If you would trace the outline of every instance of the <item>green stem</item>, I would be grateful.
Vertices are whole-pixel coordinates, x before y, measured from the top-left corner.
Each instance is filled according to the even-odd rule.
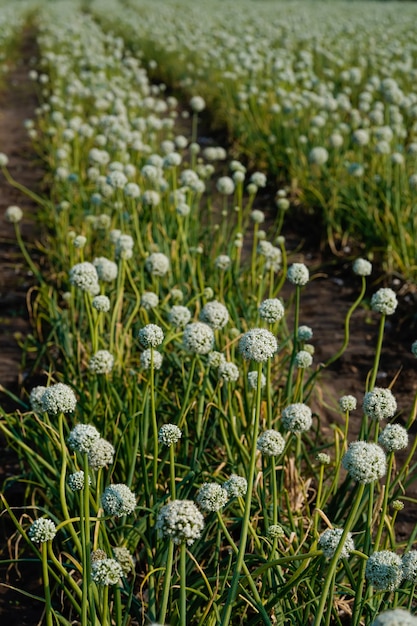
[[[394,457],[394,453],[391,451],[388,457],[388,461],[387,476],[384,490],[384,494],[382,508],[380,518],[380,522],[375,540],[374,547],[374,552],[378,551],[382,535],[383,529],[385,525],[385,520],[387,513],[389,493],[389,489],[391,476],[393,465]]]
[[[169,540],[168,551],[164,580],[162,592],[162,603],[160,611],[159,620],[159,624],[165,624],[166,615],[167,611],[171,582],[174,548],[174,543]]]
[[[374,388],[377,375],[378,372],[381,353],[383,340],[385,322],[385,318],[386,318],[385,314],[381,314],[379,330],[375,355],[374,363],[371,377],[368,389],[368,392]]]
[[[252,433],[251,455],[250,458],[247,482],[248,482],[245,503],[245,508],[241,531],[239,550],[228,595],[221,622],[221,626],[226,626],[229,624],[234,603],[236,599],[239,579],[243,564],[246,547],[250,518],[252,498],[252,494],[254,482],[256,457],[257,449],[256,447],[260,416],[261,402],[261,389],[262,363],[258,363],[258,373],[256,399],[256,403],[254,413],[254,419]]]
[[[187,626],[187,611],[186,590],[187,592],[186,583],[186,543],[182,542],[180,546],[180,626]]]
[[[327,573],[322,586],[319,605],[316,614],[313,626],[320,626],[322,623],[323,616],[330,589],[339,558],[344,546],[347,535],[353,525],[358,510],[360,506],[365,487],[365,484],[360,484],[354,501],[348,517],[345,524],[343,532],[338,545],[327,569]]]
[[[43,584],[45,599],[45,614],[46,626],[53,626],[53,621],[52,616],[53,612],[51,604],[51,597],[49,580],[48,565],[48,543],[52,542],[44,542],[41,547],[42,559],[42,568]]]

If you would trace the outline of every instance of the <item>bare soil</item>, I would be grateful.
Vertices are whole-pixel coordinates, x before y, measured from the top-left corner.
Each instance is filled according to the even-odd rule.
[[[296,260],[304,260],[312,270],[312,280],[303,291],[301,323],[311,326],[314,332],[315,363],[326,362],[342,345],[345,315],[360,291],[360,279],[352,275],[350,254],[336,258],[320,250],[318,239],[310,237],[310,224],[288,225],[284,230],[290,250],[300,249],[300,242],[304,241]],[[26,373],[21,370],[21,351],[18,341],[31,331],[27,314],[26,297],[32,283],[32,278],[16,245],[13,226],[4,220],[4,211],[10,205],[17,204],[24,210],[23,234],[26,241],[34,243],[37,236],[35,221],[37,208],[28,198],[11,187],[0,176],[0,385],[18,394]],[[9,155],[9,170],[14,178],[32,190],[39,189],[42,173],[37,157],[32,150],[23,125],[25,119],[32,118],[37,102],[32,83],[28,79],[29,61],[36,51],[33,33],[26,32],[23,39],[21,60],[11,70],[5,87],[0,95],[0,151]],[[337,399],[343,394],[353,394],[360,402],[365,389],[366,376],[372,367],[378,329],[378,317],[362,306],[352,317],[350,345],[342,358],[322,374],[320,392],[314,399],[315,409],[327,425],[341,419],[337,409]],[[399,310],[388,322],[383,348],[378,384],[386,387],[396,378],[394,390],[400,409],[400,418],[405,422],[417,391],[416,360],[410,352],[411,343],[417,338],[416,300],[411,290],[398,279],[395,287],[402,295]],[[39,568],[24,563],[20,571],[2,566],[0,570],[0,617],[7,619],[8,626],[34,626],[41,618],[41,604],[10,589],[7,585],[24,587],[26,591],[36,593],[39,585]],[[417,504],[409,502],[398,519],[397,532],[398,539],[406,540],[417,522]],[[0,439],[0,482],[19,472],[19,466],[15,456]],[[3,516],[0,520],[0,558],[7,558],[7,538],[12,531]],[[0,394],[0,405],[5,411],[13,410],[13,404],[7,394]],[[369,286],[369,296],[384,283],[375,282]],[[360,409],[353,424],[353,430],[359,431]],[[19,504],[19,491],[12,493],[13,500]],[[286,286],[284,296],[290,296],[290,288]],[[410,495],[417,497],[416,486]]]

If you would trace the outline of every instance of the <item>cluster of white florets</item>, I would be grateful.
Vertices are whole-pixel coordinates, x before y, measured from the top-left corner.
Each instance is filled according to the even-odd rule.
[[[310,429],[312,425],[312,412],[310,408],[303,403],[294,403],[283,409],[282,414],[282,422],[283,428],[287,431],[297,434],[304,432]]]
[[[342,465],[352,477],[356,481],[363,484],[367,484],[379,479],[386,474],[386,456],[383,449],[379,445],[362,441],[357,441],[350,444],[347,451],[342,459]]]
[[[274,335],[268,330],[260,328],[254,328],[243,335],[239,343],[239,349],[242,355],[245,360],[253,360],[257,362],[262,362],[266,361],[274,356],[278,349],[278,344]]]
[[[114,484],[106,487],[101,497],[101,502],[103,509],[107,515],[112,515],[117,517],[121,517],[125,515],[128,515],[133,512],[136,506],[136,498],[134,494],[128,486],[124,484]]]
[[[156,527],[161,533],[165,537],[171,540],[176,544],[180,544],[184,542],[191,546],[197,539],[199,539],[204,528],[204,519],[202,514],[194,503],[189,500],[174,500],[161,508],[156,521]]]
[[[342,529],[331,529],[329,528],[322,533],[317,544],[323,550],[323,555],[327,558],[332,558],[339,546],[343,531]],[[347,535],[341,552],[339,558],[348,558],[350,554],[354,549],[354,543],[350,531]]]
[[[114,364],[114,356],[107,350],[99,350],[90,358],[88,367],[91,372],[97,374],[108,374],[112,371]]]
[[[285,440],[279,432],[275,430],[270,429],[265,431],[258,437],[257,442],[257,448],[263,455],[268,456],[279,456],[283,451],[285,447]]]
[[[213,482],[210,483],[206,482],[201,487],[196,498],[197,502],[203,511],[208,512],[218,511],[227,504],[229,497],[228,492],[225,488],[218,484]]]

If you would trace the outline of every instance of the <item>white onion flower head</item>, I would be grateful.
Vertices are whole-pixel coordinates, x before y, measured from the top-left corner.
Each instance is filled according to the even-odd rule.
[[[321,166],[325,164],[328,160],[329,154],[326,148],[318,146],[312,149],[309,154],[309,162],[316,165]]]
[[[41,400],[43,411],[46,411],[50,415],[57,415],[60,413],[71,413],[75,410],[77,401],[74,391],[67,385],[62,383],[58,383],[46,388],[42,396]]]
[[[365,394],[363,401],[363,408],[366,415],[371,418],[379,421],[391,418],[395,413],[397,409],[397,403],[395,398],[390,389],[386,388],[375,387],[375,388]]]
[[[206,512],[211,512],[220,510],[224,506],[226,505],[229,498],[227,490],[220,485],[214,482],[210,483],[206,482],[201,486],[196,499],[201,509]]]
[[[7,221],[11,223],[17,223],[21,221],[23,217],[23,212],[21,208],[17,206],[10,206],[6,209],[5,214],[6,221]]]
[[[93,373],[98,374],[108,374],[112,371],[114,364],[114,356],[107,350],[99,350],[90,358],[88,366],[89,370]]]
[[[301,341],[305,342],[311,340],[313,336],[313,331],[310,327],[305,325],[302,325],[298,327],[297,332],[297,338]]]
[[[68,445],[73,451],[77,451],[81,453],[88,453],[91,448],[97,443],[100,438],[100,434],[96,428],[92,425],[86,424],[77,424],[71,431],[67,440]]]
[[[117,560],[112,558],[104,558],[93,562],[91,566],[91,579],[95,584],[103,586],[109,586],[118,584],[123,575],[123,571],[121,566]]]
[[[257,389],[258,381],[258,373],[255,369],[254,371],[250,371],[247,376],[248,380],[248,383],[250,388],[255,390]],[[261,376],[261,380],[260,382],[261,388],[265,387],[266,383],[266,378],[264,374],[262,372]]]
[[[245,497],[247,490],[247,482],[246,478],[232,473],[228,480],[223,483],[223,487],[226,491],[228,495],[229,499],[237,497]]]
[[[191,318],[191,314],[190,310],[186,307],[181,305],[174,305],[170,310],[168,315],[168,319],[171,325],[177,328],[184,328],[189,322]]]
[[[368,559],[365,570],[365,576],[369,583],[374,586],[376,590],[383,591],[393,591],[399,587],[403,578],[402,561],[400,555],[388,550],[374,552]]]
[[[296,367],[303,369],[311,366],[313,361],[312,355],[306,350],[301,350],[295,354],[295,363]]]
[[[402,566],[403,578],[413,583],[413,584],[417,583],[417,550],[412,550],[405,553],[402,557]]]
[[[96,268],[91,262],[81,262],[72,267],[69,273],[69,280],[72,285],[80,289],[89,293],[94,296],[98,294],[100,290],[98,282],[99,278]]]
[[[385,611],[377,616],[370,626],[417,626],[417,617],[413,615],[408,611],[400,608],[396,608],[391,610]]]
[[[300,286],[304,286],[309,280],[309,271],[306,265],[302,263],[293,263],[288,269],[287,274],[287,278],[293,285]]]
[[[105,295],[98,295],[93,298],[92,303],[93,308],[97,310],[99,312],[108,312],[110,309],[110,299]]]
[[[7,155],[5,153],[1,152],[0,155],[0,167],[6,167],[8,163],[9,160]]]
[[[321,548],[325,557],[331,560],[338,547],[343,533],[343,529],[331,529],[329,528],[322,533],[319,538],[318,543],[319,548]],[[341,552],[339,558],[348,558],[350,554],[355,548],[351,533],[349,532],[347,535]]]
[[[185,350],[194,354],[207,354],[212,350],[214,343],[214,334],[211,326],[202,322],[194,322],[187,325],[184,330],[183,339],[183,346]]]
[[[303,403],[293,403],[282,410],[282,425],[285,430],[296,434],[304,432],[310,429],[312,425],[312,412],[310,408]]]
[[[44,543],[53,540],[56,535],[56,525],[51,519],[47,518],[39,518],[32,523],[28,531],[28,535],[31,540],[35,543]]]
[[[107,515],[110,515],[120,517],[131,514],[134,510],[136,506],[136,499],[135,495],[127,485],[121,483],[119,484],[113,484],[106,487],[101,497],[101,502],[103,509]]]
[[[85,480],[85,475],[83,470],[80,470],[73,473],[68,476],[68,485],[71,490],[76,491],[80,491],[84,488]],[[88,477],[90,484],[92,478]]]
[[[202,514],[193,501],[187,500],[174,500],[161,508],[156,521],[156,529],[160,531],[162,536],[171,540],[178,545],[184,542],[191,546],[197,539],[199,539],[204,528],[204,519]]]
[[[346,412],[356,410],[357,406],[357,399],[352,395],[346,395],[341,397],[340,397],[338,402],[339,404],[340,409],[344,412]]]
[[[353,271],[356,275],[361,276],[369,276],[372,272],[372,265],[368,260],[361,258],[359,258],[354,261],[353,266]]]
[[[158,351],[152,348],[147,348],[141,353],[140,358],[141,367],[147,370],[153,367],[154,370],[158,370],[162,367],[163,358],[162,354]]]
[[[46,386],[35,386],[31,391],[29,396],[29,400],[31,408],[35,413],[40,413],[44,411],[43,407],[42,400],[43,395],[47,388]]]
[[[239,349],[242,355],[245,360],[253,360],[260,363],[266,361],[274,356],[278,349],[278,344],[274,335],[268,330],[260,328],[254,328],[243,335],[239,342]]]
[[[372,310],[380,313],[386,315],[392,315],[395,311],[398,304],[397,298],[395,293],[392,289],[388,288],[381,288],[372,296],[371,301],[371,306]]]
[[[406,429],[399,424],[388,424],[385,428],[380,434],[378,439],[378,443],[388,452],[393,452],[401,450],[407,448],[408,444],[408,433]]]
[[[351,442],[349,447],[342,459],[342,465],[348,472],[354,480],[362,484],[368,484],[381,478],[385,475],[387,466],[386,461],[386,456],[384,450],[378,445],[374,443],[370,443],[363,441]]]
[[[257,442],[257,448],[263,455],[268,456],[279,456],[283,451],[285,447],[285,441],[281,434],[278,431],[270,429],[265,431],[258,437]]]
[[[226,358],[225,357],[221,352],[215,351],[211,351],[208,355],[207,362],[209,366],[209,367],[218,368],[224,363],[226,362]]]
[[[123,546],[118,547],[114,547],[112,551],[115,558],[121,567],[124,577],[131,573],[134,569],[134,560],[129,550]]]
[[[153,348],[157,347],[162,344],[164,338],[164,334],[162,329],[158,325],[154,324],[149,324],[139,330],[138,335],[139,340],[145,348]]]
[[[105,257],[96,257],[93,262],[93,264],[96,269],[99,280],[106,282],[110,282],[114,281],[117,277],[118,271],[118,267],[116,263]]]
[[[197,96],[193,96],[190,100],[190,106],[192,110],[196,113],[202,112],[206,107],[206,104],[204,100],[201,96],[195,95]]]
[[[216,185],[218,192],[224,195],[232,195],[234,192],[235,188],[235,184],[232,178],[231,178],[227,176],[223,176],[218,179]]]
[[[157,307],[159,303],[159,297],[156,293],[148,291],[146,291],[142,293],[140,303],[143,308],[148,311],[152,310],[152,309]]]
[[[257,171],[252,174],[250,178],[250,182],[254,184],[258,187],[262,188],[266,186],[267,179],[265,174],[261,172]]]
[[[219,255],[215,260],[214,264],[216,268],[217,269],[221,271],[226,271],[230,268],[231,264],[231,258],[227,255]]]
[[[272,298],[264,300],[260,305],[259,308],[259,314],[262,319],[267,322],[271,324],[280,320],[281,320],[285,313],[284,306],[278,298]]]
[[[232,362],[225,361],[220,364],[218,369],[219,379],[220,379],[228,383],[237,382],[240,375],[238,367]]]
[[[178,442],[182,435],[182,432],[180,428],[174,424],[164,424],[160,429],[158,435],[158,441],[167,447],[170,447]]]
[[[212,329],[217,330],[221,329],[228,323],[229,319],[229,314],[227,308],[221,303],[215,300],[213,300],[205,304],[201,312],[199,317],[201,321],[209,325]]]
[[[153,276],[162,277],[166,275],[170,268],[170,263],[168,258],[164,253],[156,252],[151,254],[146,258],[145,262],[145,266],[148,272]]]
[[[108,466],[112,464],[114,459],[115,450],[112,444],[103,438],[99,438],[94,444],[88,451],[88,464],[93,470],[97,470]]]
[[[267,533],[269,538],[272,539],[276,539],[281,538],[285,536],[285,532],[283,528],[280,524],[272,524],[268,529]]]
[[[252,221],[256,224],[262,224],[265,220],[265,216],[264,212],[258,209],[255,209],[251,211],[251,217]]]
[[[133,254],[134,240],[130,235],[126,234],[120,234],[117,239],[115,243],[115,249],[116,257],[122,259],[128,260],[128,259],[132,258]]]

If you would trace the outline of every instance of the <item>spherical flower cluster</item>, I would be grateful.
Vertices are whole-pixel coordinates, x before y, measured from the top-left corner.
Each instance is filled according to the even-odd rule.
[[[202,111],[206,108],[206,104],[204,100],[201,96],[196,95],[191,98],[190,102],[190,106],[193,111],[197,113]]]
[[[399,587],[403,578],[402,561],[400,556],[393,552],[388,550],[374,552],[367,561],[365,572],[365,576],[370,584],[380,591],[393,591]]]
[[[381,288],[372,296],[371,301],[371,306],[372,310],[380,313],[386,315],[390,315],[394,313],[398,304],[395,292],[389,288]]]
[[[246,478],[235,474],[232,474],[228,480],[224,482],[223,487],[226,491],[230,499],[236,497],[245,497],[247,490],[247,482]]]
[[[109,351],[105,350],[99,350],[90,358],[88,367],[91,372],[97,374],[108,374],[112,371],[114,363],[114,357]]]
[[[220,379],[226,382],[236,382],[239,378],[240,373],[238,367],[234,363],[225,361],[219,365],[218,373]]]
[[[313,164],[321,166],[325,164],[329,158],[329,154],[326,148],[318,146],[312,149],[309,154],[309,162]]]
[[[413,584],[417,583],[417,550],[412,550],[405,553],[402,557],[402,568],[403,578],[413,583]]]
[[[159,277],[163,277],[168,272],[170,267],[170,263],[168,257],[162,253],[156,252],[151,254],[146,258],[145,262],[145,266],[147,270],[151,275]]]
[[[106,487],[101,497],[101,503],[104,510],[107,515],[112,515],[119,517],[132,513],[136,506],[136,498],[134,494],[127,485],[120,483],[122,484],[114,484]]]
[[[163,358],[162,354],[156,350],[152,348],[147,348],[141,353],[140,358],[141,367],[147,370],[153,367],[154,370],[158,370],[162,367]]]
[[[398,424],[388,424],[385,428],[380,434],[378,439],[378,443],[388,452],[393,452],[404,449],[408,446],[408,433],[406,429],[402,426]]]
[[[235,184],[233,180],[233,179],[227,176],[224,176],[219,178],[216,184],[216,189],[217,187],[218,192],[224,195],[230,195],[234,193],[235,188]]]
[[[280,300],[276,298],[271,298],[263,301],[259,307],[259,314],[262,319],[271,324],[280,320],[284,315],[285,311],[283,306]]]
[[[71,490],[75,491],[79,491],[83,489],[84,487],[85,480],[85,476],[84,471],[80,470],[69,475],[68,478],[68,484]],[[89,482],[91,482],[91,478],[89,476]]]
[[[253,360],[257,362],[262,362],[266,361],[274,356],[278,349],[278,344],[274,335],[268,330],[260,328],[254,328],[243,335],[239,342],[239,349],[242,355],[245,360]]]
[[[213,300],[205,304],[199,316],[201,321],[207,324],[215,330],[221,329],[226,325],[229,320],[229,314],[227,308],[221,303],[215,300]]]
[[[229,498],[227,490],[220,485],[214,482],[210,483],[205,482],[200,489],[196,499],[202,510],[206,512],[218,511],[226,504]]]
[[[194,503],[188,500],[174,500],[161,508],[156,521],[156,528],[161,531],[162,535],[171,540],[176,544],[180,544],[184,542],[191,546],[195,540],[199,539],[204,527],[204,519],[202,514]]]
[[[37,413],[40,413],[44,411],[43,407],[42,400],[43,395],[47,388],[48,387],[42,386],[37,386],[32,389],[30,393],[29,398],[30,405],[33,411]]]
[[[177,426],[173,424],[164,424],[160,429],[158,435],[158,441],[164,445],[170,447],[178,442],[182,435],[181,429]]]
[[[50,415],[57,415],[60,413],[71,413],[75,410],[77,401],[74,391],[67,385],[62,383],[58,383],[46,388],[41,398],[42,410],[47,412]]]
[[[67,440],[68,445],[73,451],[77,451],[81,453],[88,453],[93,446],[97,443],[100,438],[100,434],[94,426],[87,424],[77,424],[71,431]]]
[[[321,465],[329,465],[331,460],[330,456],[326,453],[322,452],[317,454],[316,459]]]
[[[281,434],[277,431],[273,430],[266,430],[258,437],[257,444],[257,448],[263,455],[268,456],[279,456],[283,452],[285,445],[285,441]]]
[[[355,410],[357,406],[357,402],[356,398],[352,395],[347,395],[340,397],[338,402],[339,404],[340,409],[344,412],[349,412]]]
[[[191,314],[190,310],[186,307],[181,305],[174,305],[170,310],[168,316],[169,321],[174,327],[179,328],[184,328],[189,322],[191,318]]]
[[[118,271],[118,267],[116,263],[112,261],[105,257],[98,257],[94,259],[93,264],[96,269],[99,279],[105,282],[110,282],[114,281],[117,277]]]
[[[89,293],[94,296],[98,294],[100,290],[98,282],[99,278],[96,268],[91,262],[83,262],[77,264],[72,267],[69,273],[69,279],[71,284],[80,289]]]
[[[253,389],[257,389],[258,379],[258,372],[256,371],[250,371],[248,374],[248,383],[250,388]],[[260,384],[262,389],[266,384],[266,378],[264,374],[262,372],[261,376],[261,380]]]
[[[214,264],[217,270],[225,271],[229,269],[231,265],[231,258],[227,255],[220,255],[215,259]]]
[[[23,216],[23,212],[21,208],[17,206],[10,206],[6,209],[5,216],[6,220],[11,223],[16,223],[20,222]]]
[[[313,336],[313,331],[310,327],[305,325],[302,325],[298,327],[297,332],[297,337],[299,341],[303,341],[303,342],[311,340]]]
[[[93,562],[91,566],[91,580],[98,585],[107,586],[119,584],[120,579],[123,575],[123,571],[121,566],[117,560],[112,558],[104,558]]]
[[[132,258],[133,254],[134,240],[130,235],[126,234],[119,234],[115,241],[115,253],[117,258],[123,259],[127,260]]]
[[[215,368],[219,368],[222,363],[225,363],[226,360],[224,355],[220,352],[216,351],[211,351],[208,355],[207,362],[209,366]]]
[[[164,338],[164,334],[162,329],[157,325],[153,324],[149,324],[139,330],[138,335],[139,340],[145,348],[154,348],[162,344]]]
[[[400,608],[395,609],[386,611],[378,615],[375,619],[370,626],[417,626],[417,617],[413,616],[410,612]]]
[[[282,410],[282,420],[283,428],[288,431],[296,434],[304,432],[310,429],[312,425],[312,411],[308,406],[302,403],[294,403]]]
[[[309,271],[306,265],[302,263],[293,263],[288,269],[287,273],[287,277],[290,282],[294,285],[299,286],[304,286],[309,280]]]
[[[251,213],[251,217],[252,221],[256,224],[260,224],[264,222],[265,220],[265,213],[262,211],[258,209],[254,209]]]
[[[142,307],[147,311],[149,311],[158,306],[159,302],[159,297],[156,293],[148,291],[146,291],[142,293],[140,302]]]
[[[113,445],[109,442],[103,438],[99,438],[94,444],[88,451],[88,461],[89,465],[93,470],[97,470],[108,466],[113,463],[114,456],[115,452]]]
[[[214,334],[212,328],[208,325],[202,322],[194,322],[187,325],[184,330],[183,339],[183,345],[185,350],[195,354],[206,354],[212,350],[214,343]]]
[[[322,550],[325,557],[331,560],[338,547],[343,533],[343,529],[331,529],[329,528],[322,533],[318,541],[318,545]],[[339,558],[348,558],[350,554],[354,549],[354,543],[350,531],[347,535],[341,552]]]
[[[312,355],[306,350],[300,350],[295,356],[295,363],[296,367],[304,369],[305,368],[307,368],[311,366],[313,361]]]
[[[272,524],[268,529],[267,533],[269,538],[272,539],[277,539],[285,536],[285,532],[283,528],[280,524]]]
[[[131,554],[127,548],[122,546],[123,547],[117,547],[113,548],[113,553],[115,558],[121,567],[123,575],[126,576],[133,571],[134,567],[134,560]]]
[[[107,296],[103,295],[98,295],[93,298],[92,303],[93,308],[99,312],[108,312],[110,309],[110,300]]]
[[[54,522],[50,519],[46,518],[39,518],[33,522],[29,529],[28,534],[29,538],[35,543],[44,543],[53,540],[56,534],[56,526]]]
[[[369,276],[372,272],[372,265],[368,260],[361,258],[359,258],[354,261],[353,266],[353,271],[356,275],[361,276]]]
[[[363,484],[367,484],[379,479],[386,474],[386,457],[384,451],[379,445],[363,441],[351,442],[342,460],[342,465],[352,477],[356,481]]]
[[[384,419],[388,419],[394,415],[397,409],[397,403],[390,389],[387,389],[376,387],[374,389],[366,393],[363,400],[363,406],[365,414],[372,419],[380,421]]]

